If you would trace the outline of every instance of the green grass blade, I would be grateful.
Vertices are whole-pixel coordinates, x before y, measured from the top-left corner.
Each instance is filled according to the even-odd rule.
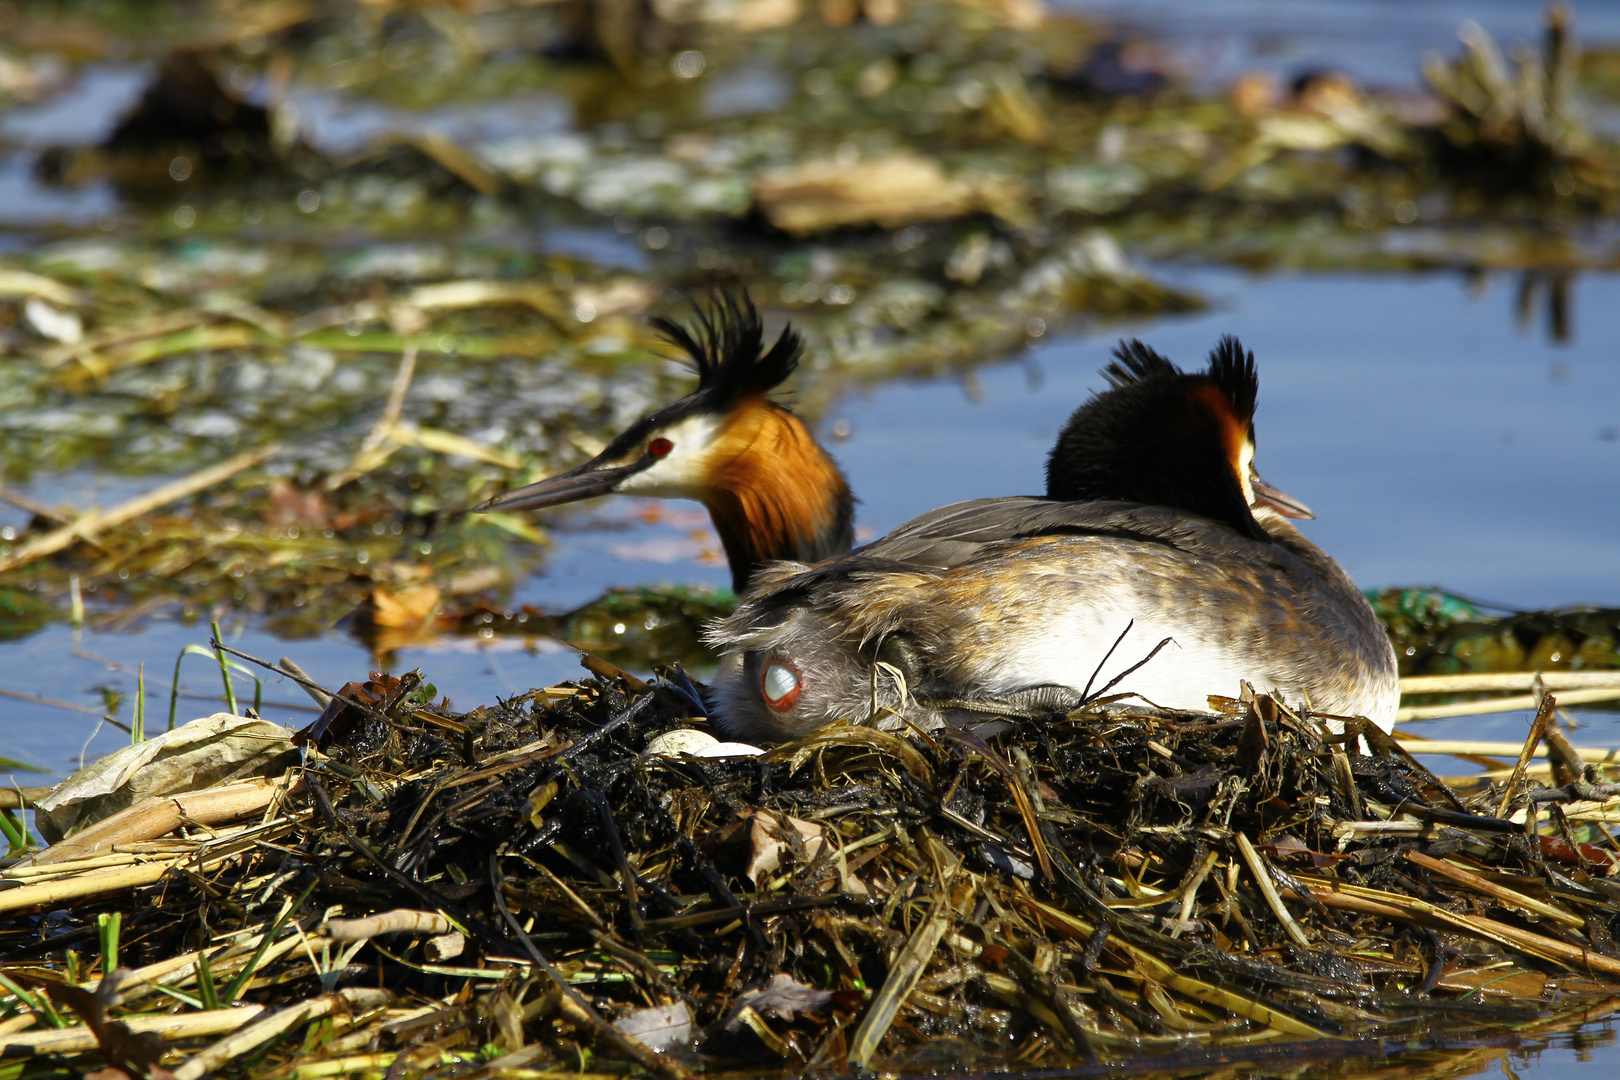
[[[0,832],[3,832],[9,847],[7,858],[14,857],[27,848],[27,840],[26,831],[19,820],[15,818],[9,809],[0,808]]]
[[[121,912],[98,914],[98,932],[100,941],[102,958],[102,972],[104,977],[118,967],[119,940],[121,929]]]
[[[197,655],[214,659],[218,656],[215,651],[204,646],[194,644],[183,647],[177,657],[172,684],[169,712],[168,730],[172,731],[175,725],[179,687],[179,680],[181,664],[186,655]]]
[[[210,1010],[219,1009],[221,1006],[209,959],[205,951],[199,953],[197,965],[199,988],[199,994],[202,1008]]]
[[[249,962],[229,983],[220,998],[223,1006],[229,1006],[233,1004],[254,973],[262,957],[291,916],[298,910],[314,889],[316,881],[311,881],[297,899],[284,911],[271,928],[262,938],[257,949]]]
[[[0,973],[0,986],[15,996],[34,1012],[42,1016],[51,1027],[60,1029],[68,1026],[64,1018],[55,1011],[48,999],[42,995],[36,996],[30,993],[4,975]]]
[[[145,741],[145,702],[144,661],[138,667],[138,678],[131,729],[131,744],[139,743]]]
[[[260,712],[262,701],[262,684],[255,671],[233,660],[227,662],[234,670],[253,680],[255,688],[254,693],[254,711],[256,715]]]
[[[228,711],[233,715],[239,715],[237,703],[227,661],[226,655],[222,649],[217,648],[218,643],[224,641],[218,620],[211,620],[210,625],[213,637],[213,641],[216,645],[215,653],[217,657],[224,686],[225,696]]]

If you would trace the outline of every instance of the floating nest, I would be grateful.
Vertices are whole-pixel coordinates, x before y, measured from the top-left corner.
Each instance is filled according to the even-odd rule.
[[[1456,791],[1363,723],[1296,714],[1271,699],[1221,700],[1216,716],[1163,712],[1116,702],[1013,726],[987,739],[964,731],[898,733],[844,723],[757,756],[705,757],[658,751],[672,731],[705,728],[697,689],[677,669],[649,685],[597,662],[599,676],[454,716],[431,707],[410,676],[345,687],[321,729],[302,732],[301,763],[276,775],[164,799],[163,839],[131,840],[118,823],[151,808],[141,803],[8,869],[0,897],[1,1072],[105,1062],[129,1074],[286,1076],[589,1073],[960,1071],[1063,1069],[1069,1073],[1174,1070],[1246,1063],[1401,1059],[1433,1069],[1442,1050],[1477,1065],[1530,1037],[1582,1025],[1620,1005],[1620,856],[1604,825],[1620,818],[1620,801],[1591,769],[1551,788],[1518,769],[1505,781]],[[264,792],[228,813],[211,808],[230,790]],[[1552,711],[1549,697],[1531,737],[1538,741]]]

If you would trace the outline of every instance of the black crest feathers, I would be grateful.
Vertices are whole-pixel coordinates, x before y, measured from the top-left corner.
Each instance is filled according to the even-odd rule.
[[[1112,387],[1118,388],[1159,375],[1177,375],[1181,372],[1171,361],[1138,339],[1122,340],[1113,349],[1114,361],[1101,371]]]
[[[1223,335],[1209,355],[1208,376],[1230,401],[1236,416],[1246,421],[1252,418],[1256,405],[1258,381],[1253,352],[1244,350],[1239,339],[1232,335]]]
[[[1112,362],[1101,371],[1110,386],[1076,409],[1060,435],[1047,461],[1047,496],[1068,501],[1117,500],[1177,508],[1228,524],[1253,540],[1266,537],[1247,504],[1232,438],[1232,424],[1251,431],[1258,387],[1253,354],[1245,351],[1235,337],[1224,336],[1211,352],[1206,371],[1184,372],[1164,356],[1138,340],[1122,340],[1114,350]],[[1219,392],[1219,404],[1206,392],[1212,388]]]
[[[651,322],[671,344],[682,350],[699,376],[699,385],[692,398],[701,398],[708,407],[721,409],[741,398],[774,390],[795,371],[804,353],[801,337],[790,327],[785,327],[775,343],[766,351],[762,319],[747,293],[718,290],[706,308],[692,301],[694,317],[690,327],[659,316]]]

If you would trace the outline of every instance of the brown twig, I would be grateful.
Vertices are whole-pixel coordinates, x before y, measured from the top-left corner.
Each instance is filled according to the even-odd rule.
[[[1495,816],[1500,819],[1505,816],[1518,790],[1531,757],[1540,742],[1553,713],[1556,701],[1549,693],[1542,698],[1511,777],[1505,786]]]
[[[327,478],[321,487],[329,493],[369,471],[366,460],[388,437],[390,431],[399,419],[408,390],[413,377],[418,355],[418,347],[412,342],[403,351],[383,411],[361,442],[347,465]]]
[[[72,522],[21,545],[8,556],[0,558],[0,572],[8,571],[68,548],[78,540],[119,525],[159,508],[201,492],[245,470],[260,464],[280,450],[280,444],[273,442],[237,455],[225,461],[154,489],[105,511],[93,510],[82,514]]]

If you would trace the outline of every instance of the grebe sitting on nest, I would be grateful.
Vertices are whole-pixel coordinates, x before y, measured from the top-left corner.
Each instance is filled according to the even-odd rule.
[[[1319,712],[1368,718],[1387,730],[1393,723],[1399,696],[1394,651],[1368,602],[1338,565],[1285,520],[1310,515],[1303,507],[1260,482],[1252,467],[1257,379],[1252,355],[1228,336],[1211,353],[1206,372],[1186,373],[1140,342],[1122,343],[1104,374],[1112,385],[1074,412],[1048,461],[1048,496],[977,500],[948,506],[916,518],[876,542],[820,564],[786,563],[764,569],[734,615],[717,622],[708,636],[724,655],[716,683],[718,720],[735,737],[759,740],[793,739],[835,719],[863,720],[886,707],[925,727],[951,722],[979,702],[1010,713],[1061,711],[1102,688],[1167,708],[1206,710],[1210,693],[1237,694],[1242,681]]]

